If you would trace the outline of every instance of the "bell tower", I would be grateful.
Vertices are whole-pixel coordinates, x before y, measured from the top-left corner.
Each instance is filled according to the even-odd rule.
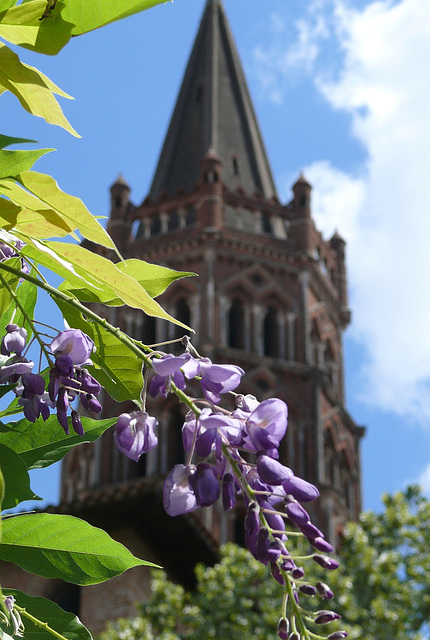
[[[280,203],[242,68],[221,0],[207,0],[149,192],[142,204],[131,203],[131,189],[121,175],[111,187],[111,210],[108,228],[124,258],[135,257],[184,271],[195,271],[199,277],[175,282],[159,300],[165,309],[197,331],[191,340],[200,353],[216,362],[240,365],[246,373],[239,391],[264,399],[278,396],[289,405],[289,426],[281,448],[281,461],[320,488],[321,495],[312,517],[335,544],[345,522],[358,517],[361,506],[359,442],[364,430],[356,425],[345,408],[342,334],[351,319],[348,307],[344,241],[338,233],[326,241],[316,228],[312,216],[312,187],[302,174],[292,187],[292,199],[285,203]],[[180,435],[183,416],[175,401],[168,399],[147,409],[159,419],[159,446],[137,463],[122,457],[114,446],[110,432],[93,446],[83,447],[80,460],[65,458],[60,511],[77,514],[121,537],[139,538],[173,577],[188,585],[192,583],[192,562],[215,562],[218,544],[230,540],[240,541],[242,533],[240,513],[227,514],[217,505],[173,519],[161,510],[162,479],[175,463],[183,462]],[[180,336],[176,326],[123,307],[108,319],[149,345]]]

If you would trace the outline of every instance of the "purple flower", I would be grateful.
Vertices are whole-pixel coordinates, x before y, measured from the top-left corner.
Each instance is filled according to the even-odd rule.
[[[325,624],[341,618],[341,617],[338,613],[331,611],[326,610],[322,610],[317,612],[315,620],[316,625],[317,624]]]
[[[293,475],[292,471],[271,457],[263,454],[257,454],[257,470],[262,481],[271,485],[280,485],[287,479]]]
[[[196,497],[189,483],[189,479],[195,472],[195,465],[187,465],[179,464],[174,467],[165,480],[163,490],[163,502],[165,510],[169,515],[174,516],[187,513],[196,509],[197,505]]]
[[[236,501],[236,491],[234,479],[232,473],[226,473],[223,477],[222,492],[222,500],[224,509],[226,512],[230,510],[235,507]]]
[[[339,566],[339,562],[327,556],[317,555],[319,554],[313,554],[312,559],[325,569],[332,571],[332,570],[336,570]]]
[[[75,410],[72,410],[71,414],[72,426],[74,430],[78,435],[82,436],[84,435],[84,431],[82,423],[80,417],[79,413]]]
[[[207,463],[197,463],[196,473],[190,477],[189,482],[194,491],[198,507],[204,507],[213,505],[219,497],[220,493],[220,487],[219,482],[216,476],[216,469]]]
[[[308,513],[298,502],[294,501],[287,504],[286,507],[286,513],[289,518],[293,523],[297,525],[302,526],[310,522],[310,518]]]
[[[309,541],[312,546],[319,551],[325,553],[332,553],[334,550],[333,546],[322,537],[323,536],[319,536],[313,539],[308,538]]]
[[[48,395],[45,391],[45,383],[43,378],[40,374],[27,373],[22,376],[21,381],[21,386],[18,390],[21,396],[18,402],[23,408],[24,416],[31,422],[35,422],[37,418],[41,415],[45,421],[50,417],[49,402]]]
[[[0,383],[13,383],[18,382],[19,376],[30,373],[34,367],[34,363],[32,361],[28,361],[25,357],[16,355],[7,359],[3,358],[0,362],[4,360],[4,364],[0,366]]]
[[[348,633],[342,630],[341,630],[334,632],[327,637],[327,640],[342,640],[348,636]]]
[[[278,448],[281,440],[285,434],[287,426],[287,419],[288,413],[287,406],[281,399],[273,398],[264,401],[253,411],[246,422],[246,429],[253,446],[257,451],[265,451],[274,448]]]
[[[299,586],[299,591],[305,595],[311,596],[315,596],[317,591],[317,589],[312,585],[308,584],[304,584]]]
[[[316,588],[318,592],[323,599],[331,599],[335,596],[333,592],[328,585],[320,581],[319,580],[316,584]]]
[[[202,358],[198,363],[198,373],[201,377],[201,384],[205,398],[210,401],[216,404],[220,403],[220,395],[230,392],[240,384],[241,377],[244,375],[244,371],[240,367],[233,365],[227,365],[213,364],[209,358]],[[186,368],[185,372],[188,378],[190,369]]]
[[[6,326],[6,334],[3,338],[1,344],[1,354],[9,356],[14,353],[20,356],[26,345],[27,333],[26,328],[21,328],[17,325],[11,323]]]
[[[94,348],[94,343],[88,336],[78,329],[66,329],[58,334],[52,341],[50,346],[52,351],[56,357],[65,355],[69,355],[74,365],[78,365],[93,364],[89,358]]]
[[[170,354],[163,355],[161,358],[152,358],[152,366],[156,375],[151,379],[149,386],[149,391],[154,398],[159,392],[162,397],[166,398],[170,390],[172,380],[179,389],[184,390],[186,386],[184,376],[181,369],[188,361],[192,357],[187,353],[180,356],[174,356]]]
[[[154,418],[149,416],[146,412],[137,412],[132,414],[123,413],[119,417],[116,425],[115,438],[119,450],[132,460],[137,461],[141,455],[151,450],[157,445],[158,441],[154,433],[154,428],[158,425],[158,421]]]
[[[286,493],[292,495],[297,501],[302,502],[311,501],[315,499],[320,495],[318,490],[315,486],[303,479],[293,475],[288,478],[282,483]]]
[[[281,617],[278,623],[277,630],[278,635],[281,640],[287,640],[288,638],[289,626],[289,621],[285,618]]]
[[[258,535],[260,527],[260,523],[259,514],[260,508],[256,502],[251,502],[248,507],[247,513],[245,519],[245,542],[248,549],[256,558],[257,549]]]

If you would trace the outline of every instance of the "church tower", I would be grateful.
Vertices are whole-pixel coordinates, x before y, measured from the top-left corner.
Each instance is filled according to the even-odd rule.
[[[109,231],[124,258],[136,257],[183,271],[195,271],[199,276],[175,282],[159,300],[165,310],[197,331],[191,340],[199,352],[216,362],[240,365],[246,372],[239,391],[256,395],[259,400],[278,396],[289,405],[289,426],[280,451],[282,462],[319,487],[321,494],[312,517],[334,544],[346,520],[357,518],[361,507],[359,441],[363,433],[345,409],[342,334],[350,320],[347,296],[344,241],[338,233],[326,241],[316,228],[312,216],[312,187],[302,174],[292,187],[292,201],[280,203],[241,65],[221,0],[207,0],[149,193],[141,205],[131,202],[131,189],[122,176],[112,185]],[[180,429],[184,417],[174,399],[169,399],[148,410],[159,419],[159,446],[135,464],[117,452],[110,432],[95,445],[79,447],[79,454],[68,456],[64,464],[60,511],[76,514],[109,531],[143,557],[163,565],[173,578],[189,586],[193,581],[192,566],[196,561],[215,562],[218,545],[228,540],[241,541],[243,526],[240,511],[226,515],[218,505],[172,519],[163,512],[161,498],[163,476],[178,462],[183,462]],[[80,616],[97,631],[102,624],[102,613],[91,612],[91,592],[99,610],[101,593],[110,617],[133,614],[132,603],[144,595],[133,570],[109,584],[87,590]],[[181,336],[180,328],[132,309],[120,308],[108,319],[148,345]]]

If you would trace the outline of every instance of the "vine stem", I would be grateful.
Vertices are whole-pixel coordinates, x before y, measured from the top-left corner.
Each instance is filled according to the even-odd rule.
[[[67,640],[67,638],[55,630],[46,623],[40,620],[31,614],[24,608],[19,606],[15,601],[14,607],[20,614],[20,615],[25,617],[38,627],[43,629],[52,635],[59,640]]]
[[[10,286],[6,279],[0,274],[0,280],[2,284],[7,290],[13,299],[16,305],[19,309],[27,322],[31,328],[47,360],[51,367],[54,366],[49,353],[38,332],[33,321],[29,316],[20,301],[16,293]]]

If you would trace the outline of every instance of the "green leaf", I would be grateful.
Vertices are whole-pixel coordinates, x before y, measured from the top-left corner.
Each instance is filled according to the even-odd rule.
[[[0,398],[2,397],[11,391],[16,387],[16,384],[12,384],[8,385],[1,385],[0,388]]]
[[[29,171],[37,160],[48,152],[54,151],[54,149],[39,149],[35,150],[0,150],[0,178],[13,177],[20,173]]]
[[[2,134],[0,134],[0,149],[2,149],[8,146],[16,144],[29,143],[35,143],[36,141],[29,139],[20,138],[7,136]]]
[[[0,42],[0,91],[9,90],[16,96],[25,110],[34,115],[43,118],[46,122],[60,126],[75,136],[80,137],[71,126],[65,117],[54,95],[57,94],[67,98],[71,98],[60,89],[42,73],[34,68],[21,62],[19,57],[8,47]]]
[[[132,277],[143,286],[151,297],[155,297],[162,294],[172,282],[185,277],[195,276],[197,274],[190,272],[182,272],[158,265],[148,263],[142,260],[134,259],[128,259],[116,264],[117,268],[124,273]]]
[[[129,259],[116,263],[116,267],[122,272],[129,276],[133,277],[146,291],[153,298],[163,293],[172,282],[185,277],[195,276],[196,274],[189,272],[181,272],[165,267],[145,262],[146,261],[135,259]],[[116,297],[112,298],[108,291],[104,291],[103,299],[93,291],[89,290],[84,287],[74,288],[69,282],[63,282],[58,289],[69,292],[83,302],[100,302],[112,306],[120,306],[124,303],[120,298]]]
[[[48,626],[59,634],[70,640],[92,640],[92,636],[88,630],[73,613],[66,612],[55,603],[45,598],[31,596],[17,590],[13,589],[4,588],[4,594],[14,596],[18,605],[24,608],[30,614],[39,620],[50,625]],[[46,629],[44,625],[38,626],[28,618],[23,616],[25,627],[24,640],[53,640],[53,635]],[[12,628],[7,626],[4,622],[0,620],[0,629],[7,633]]]
[[[9,309],[12,301],[11,295],[4,285],[0,286],[0,317]],[[3,279],[9,286],[12,290],[16,290],[19,282],[19,278],[15,275],[1,270],[1,262],[0,265],[0,274]],[[11,258],[3,262],[16,269],[21,269],[21,263],[20,258]]]
[[[10,509],[15,507],[21,502],[27,500],[40,500],[41,498],[34,493],[30,487],[30,478],[25,464],[19,455],[12,449],[4,445],[0,444],[0,466],[3,473],[5,485],[5,493],[2,505],[2,509]]]
[[[142,362],[137,358],[135,353],[122,343],[118,338],[96,323],[85,320],[77,310],[61,300],[55,300],[68,324],[83,331],[95,342],[96,350],[91,357],[96,366],[91,372],[94,376],[107,391],[113,399],[119,402],[133,400],[140,405],[140,395],[143,387]]]
[[[122,573],[129,568],[146,565],[155,566],[154,564],[136,558],[121,544],[111,539],[107,533],[75,517],[42,513],[38,514],[22,515],[5,519],[3,523],[3,536],[0,548],[0,559],[14,563],[25,570],[47,578],[59,578],[72,583],[82,585],[97,584]]]
[[[38,290],[37,286],[24,279],[17,288],[16,293],[19,301],[28,317],[35,318],[34,313],[37,300]],[[20,308],[16,307],[16,311],[14,317],[14,321],[18,326],[27,328],[27,342],[28,344],[33,334],[32,329],[28,322],[26,320]],[[33,269],[31,275],[34,275]]]
[[[65,193],[59,188],[57,183],[51,176],[35,172],[28,171],[18,175],[18,180],[23,186],[27,190],[53,211],[73,230],[78,230],[83,237],[106,248],[115,249],[115,245],[109,235],[95,218],[88,210],[80,199]]]
[[[74,25],[72,32],[73,36],[79,35],[98,28],[109,23],[113,22],[166,2],[168,0],[111,0],[107,2],[104,0],[92,0],[90,3],[85,0],[76,0],[72,2],[68,2],[62,12],[62,16],[64,20]]]
[[[92,290],[101,295],[111,295],[112,290],[128,307],[140,309],[149,315],[166,319],[187,329],[186,325],[176,320],[166,312],[162,308],[157,302],[153,300],[143,287],[132,277],[125,274],[111,261],[80,246],[57,242],[48,242],[44,245],[54,251],[58,256],[72,265],[75,271],[95,285]]]
[[[86,434],[81,437],[76,434],[66,435],[55,415],[51,415],[45,423],[41,417],[34,423],[24,419],[6,424],[6,430],[2,428],[0,434],[0,442],[6,445],[18,453],[28,469],[44,468],[62,459],[70,449],[79,444],[93,442],[97,439],[109,428],[116,423],[117,418],[112,418],[101,420],[95,420],[88,417],[80,417]]]
[[[0,36],[13,44],[22,46],[36,52],[52,55],[57,54],[65,45],[70,40],[73,24],[67,23],[62,16],[63,2],[58,2],[55,8],[46,19],[41,19],[47,7],[47,0],[32,0],[12,7],[0,14]]]

